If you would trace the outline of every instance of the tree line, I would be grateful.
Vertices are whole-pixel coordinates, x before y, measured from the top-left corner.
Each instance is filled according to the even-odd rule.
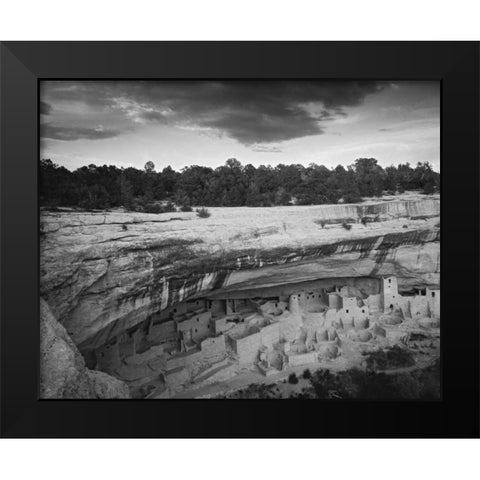
[[[89,210],[112,208],[122,206],[128,210],[158,213],[175,209],[175,204],[187,210],[192,206],[248,206],[255,207],[297,204],[301,205],[347,203],[359,202],[364,197],[380,196],[384,193],[401,193],[406,190],[417,190],[430,195],[439,189],[440,175],[434,171],[428,162],[418,163],[414,168],[408,163],[382,168],[374,158],[360,158],[346,168],[340,165],[333,169],[313,163],[307,167],[298,164],[256,167],[250,164],[243,166],[237,159],[227,159],[225,165],[215,168],[194,165],[183,168],[179,173],[168,166],[156,172],[154,162],[146,162],[144,169],[89,165],[71,171],[46,159],[40,160],[40,205],[49,207],[68,206]]]

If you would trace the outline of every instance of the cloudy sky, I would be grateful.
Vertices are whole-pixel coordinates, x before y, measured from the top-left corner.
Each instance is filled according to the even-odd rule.
[[[72,169],[88,164],[142,167],[148,161],[154,161],[157,171],[170,164],[176,170],[193,164],[217,167],[233,156],[244,164],[265,165],[300,163],[306,165],[313,162],[331,167],[352,164],[358,157],[376,157],[382,166],[429,161],[437,171],[440,167],[440,88],[437,82],[297,81],[102,81],[48,81],[41,84],[40,120],[41,128],[41,156]]]

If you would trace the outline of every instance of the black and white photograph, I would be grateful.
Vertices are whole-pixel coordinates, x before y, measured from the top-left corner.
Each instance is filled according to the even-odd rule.
[[[40,399],[239,399],[410,400],[441,401],[440,248],[440,81],[286,79],[248,80],[43,80],[39,82],[40,370]]]

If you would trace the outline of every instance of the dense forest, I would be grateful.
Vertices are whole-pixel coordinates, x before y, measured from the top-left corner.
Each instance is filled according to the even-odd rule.
[[[192,206],[267,206],[297,204],[301,205],[322,204],[343,202],[352,203],[361,201],[362,197],[381,196],[384,192],[393,193],[408,190],[418,190],[428,195],[439,189],[440,175],[427,163],[418,163],[414,168],[409,163],[382,168],[374,158],[361,158],[346,168],[340,165],[333,169],[312,163],[307,167],[299,164],[255,167],[251,164],[243,166],[237,159],[228,159],[224,165],[214,169],[195,165],[187,167],[178,172],[168,166],[156,172],[154,162],[146,162],[144,169],[89,165],[79,168],[73,172],[46,159],[40,160],[40,202],[42,206],[51,207],[68,206],[87,210],[112,208],[122,206],[128,210],[158,213],[175,209],[175,204],[188,211]]]

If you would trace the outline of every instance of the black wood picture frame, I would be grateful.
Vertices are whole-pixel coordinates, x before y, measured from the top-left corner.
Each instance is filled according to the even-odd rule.
[[[7,437],[416,437],[479,437],[479,286],[478,276],[479,244],[479,44],[475,42],[3,42],[1,46],[1,435]],[[39,233],[37,187],[37,167],[39,158],[38,113],[38,88],[40,79],[151,79],[245,79],[306,78],[311,79],[440,80],[442,88],[441,129],[441,176],[442,400],[437,402],[401,401],[238,400],[39,400]]]

